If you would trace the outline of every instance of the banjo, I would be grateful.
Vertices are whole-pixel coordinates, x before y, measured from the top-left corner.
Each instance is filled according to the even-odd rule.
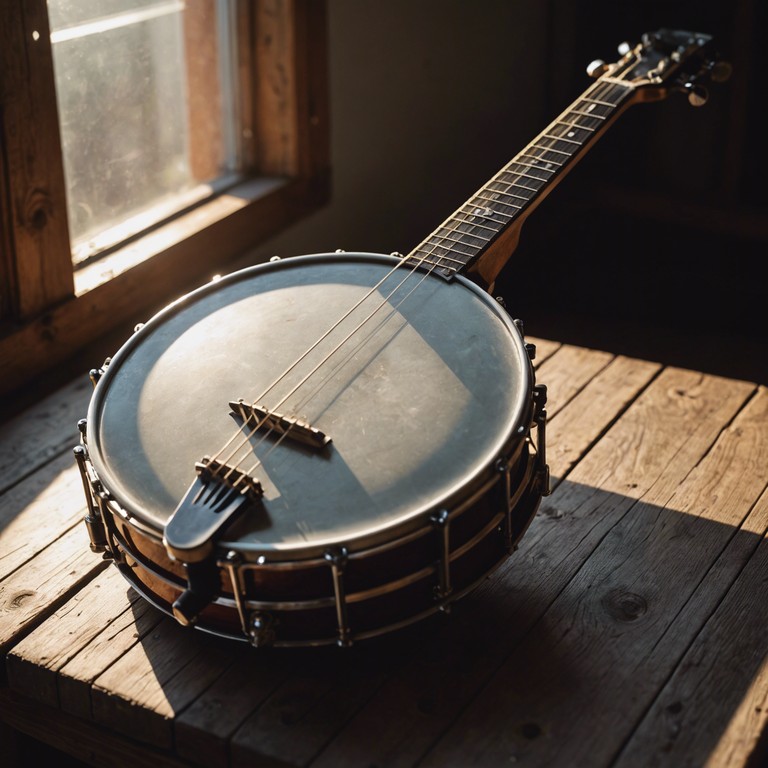
[[[534,383],[533,346],[524,342],[522,325],[487,293],[516,244],[522,221],[627,106],[683,90],[696,105],[707,98],[699,81],[707,74],[723,79],[727,65],[714,63],[709,36],[661,29],[634,47],[623,44],[617,63],[592,62],[587,72],[597,80],[565,111],[408,255],[334,252],[277,260],[242,270],[193,291],[146,322],[103,367],[91,373],[95,388],[75,454],[83,478],[91,549],[108,555],[138,592],[183,624],[259,646],[345,645],[396,630],[451,605],[511,554],[550,487],[546,453],[546,387]]]

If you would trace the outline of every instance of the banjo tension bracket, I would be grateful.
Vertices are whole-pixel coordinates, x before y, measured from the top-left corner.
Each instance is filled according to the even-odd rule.
[[[546,455],[546,432],[547,412],[545,407],[547,399],[547,385],[540,384],[533,387],[534,412],[533,422],[536,426],[537,435],[536,446],[536,471],[542,495],[546,496],[551,493],[549,468]]]
[[[91,551],[98,553],[108,553],[108,544],[106,531],[101,513],[97,501],[98,495],[101,490],[100,483],[90,463],[86,441],[87,423],[86,419],[81,419],[78,423],[78,429],[81,434],[81,441],[73,450],[74,455],[81,478],[86,500],[87,511],[84,520],[89,537]]]

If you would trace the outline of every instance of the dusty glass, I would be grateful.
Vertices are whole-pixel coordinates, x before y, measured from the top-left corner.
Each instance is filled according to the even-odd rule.
[[[68,214],[74,262],[79,263],[211,195],[215,182],[231,175],[237,169],[233,26],[230,14],[233,4],[223,0],[48,0],[57,95],[67,191]]]

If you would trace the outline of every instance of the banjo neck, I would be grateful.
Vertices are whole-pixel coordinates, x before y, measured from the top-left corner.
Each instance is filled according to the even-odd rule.
[[[406,263],[423,266],[443,278],[450,279],[457,274],[464,274],[488,290],[516,248],[523,221],[587,152],[620,114],[634,102],[663,100],[673,91],[685,91],[694,107],[706,102],[706,93],[698,82],[711,73],[713,79],[725,79],[727,72],[720,72],[710,55],[711,37],[693,33],[661,30],[651,35],[645,35],[641,44],[631,49],[626,43],[618,48],[622,58],[612,65],[596,60],[586,70],[597,80],[517,155],[408,254]]]
[[[630,102],[635,88],[632,84],[602,78],[576,100],[519,153],[444,221],[424,240],[408,254],[409,263],[421,263],[448,280],[458,273],[465,273],[490,286],[516,247],[520,225],[606,130],[613,121]]]

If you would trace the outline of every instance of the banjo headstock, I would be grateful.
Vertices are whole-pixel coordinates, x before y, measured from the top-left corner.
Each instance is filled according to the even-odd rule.
[[[643,34],[641,43],[633,47],[623,42],[618,49],[621,59],[611,65],[599,60],[593,61],[587,68],[588,74],[599,79],[618,80],[633,85],[637,101],[652,101],[664,99],[672,92],[686,93],[691,104],[699,107],[707,101],[708,95],[705,84],[710,80],[718,82],[728,79],[731,71],[730,64],[719,59],[710,35],[678,30],[661,29],[655,32]]]

